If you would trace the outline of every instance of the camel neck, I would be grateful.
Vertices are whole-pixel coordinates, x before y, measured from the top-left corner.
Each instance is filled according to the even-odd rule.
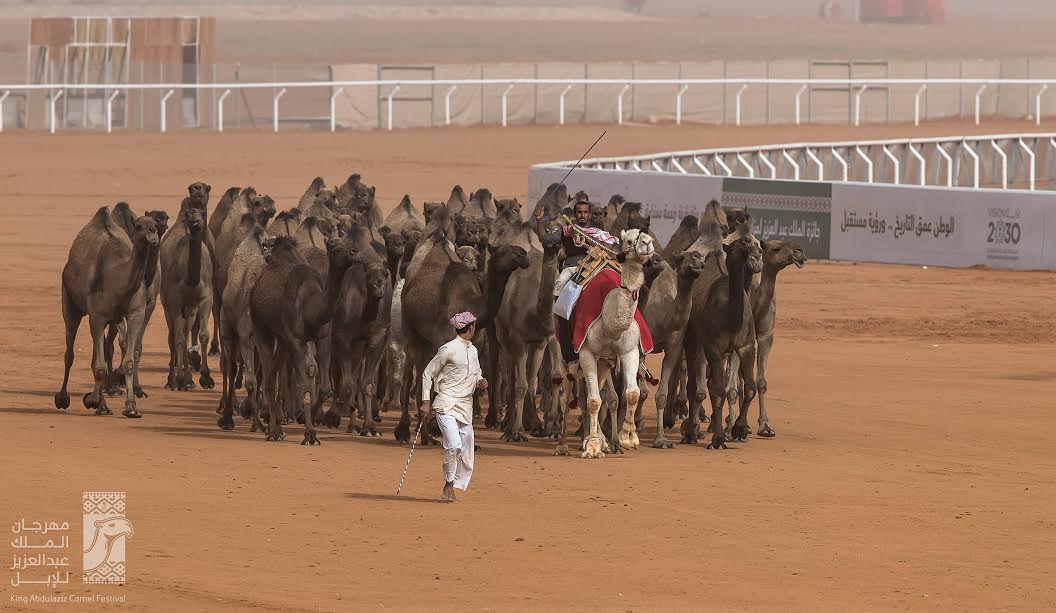
[[[542,264],[542,275],[537,295],[536,314],[537,321],[544,326],[552,322],[554,302],[553,289],[559,274],[559,262],[558,258],[559,252],[548,253],[544,252]]]
[[[644,282],[644,274],[641,263],[633,260],[627,260],[622,265],[621,269],[620,286],[610,292],[603,305],[601,322],[606,334],[609,338],[618,338],[632,325],[637,304],[638,293]]]
[[[151,255],[151,250],[157,250],[157,247],[146,243],[137,243],[133,243],[132,257],[129,265],[128,276],[124,287],[121,293],[123,297],[123,302],[127,303],[138,290],[144,287],[146,267]]]
[[[734,332],[740,329],[743,322],[744,310],[745,280],[747,264],[747,256],[743,253],[738,253],[727,258],[727,268],[729,273],[728,286],[728,306],[727,310],[728,318],[727,327],[730,332]]]
[[[752,303],[753,313],[756,317],[758,322],[773,306],[776,296],[776,278],[781,268],[774,266],[764,266],[760,278],[759,285],[753,288],[752,295]]]
[[[494,322],[494,318],[500,308],[509,278],[512,273],[512,270],[501,270],[489,269],[486,274],[486,312],[482,315],[481,319],[486,319],[486,323],[490,326]]]
[[[681,317],[688,313],[690,309],[693,290],[696,278],[691,278],[681,274],[676,274],[676,285],[675,306],[676,314],[679,318],[678,321],[681,321]]]
[[[199,285],[201,280],[203,232],[200,230],[188,230],[188,267],[185,282],[187,286],[195,287]]]

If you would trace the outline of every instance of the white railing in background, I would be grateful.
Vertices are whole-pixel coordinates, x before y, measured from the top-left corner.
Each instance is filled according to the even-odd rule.
[[[65,92],[86,90],[108,92],[161,91],[161,131],[165,132],[165,102],[174,92],[187,90],[224,92],[216,102],[216,130],[223,131],[223,102],[230,91],[273,89],[273,130],[278,131],[279,99],[290,89],[328,89],[331,97],[329,124],[332,131],[337,128],[335,97],[346,89],[363,87],[386,88],[387,129],[393,129],[394,97],[401,87],[424,86],[450,86],[445,96],[445,124],[450,124],[450,95],[460,86],[474,86],[482,88],[489,85],[504,85],[501,124],[507,126],[507,111],[506,98],[515,86],[565,85],[559,96],[559,124],[565,124],[565,97],[574,86],[624,86],[614,101],[616,121],[622,124],[624,95],[629,87],[674,86],[675,123],[681,123],[684,115],[683,98],[690,88],[708,86],[738,86],[734,99],[735,125],[742,125],[742,96],[751,86],[787,86],[798,87],[790,97],[790,104],[795,105],[795,124],[801,124],[801,98],[806,88],[843,86],[853,92],[852,124],[860,125],[863,112],[863,96],[870,88],[917,87],[914,98],[914,123],[920,123],[920,98],[928,88],[978,86],[975,95],[975,124],[981,123],[981,95],[991,86],[1024,86],[1030,88],[1034,97],[1034,121],[1041,126],[1043,98],[1050,85],[1056,84],[1056,79],[909,78],[847,79],[743,78],[622,79],[560,79],[540,78],[488,79],[358,80],[342,81],[244,82],[182,84],[178,83],[95,84],[79,83],[53,84],[0,84],[0,103],[13,92],[48,91],[49,118],[54,116],[56,103]],[[53,133],[56,128],[53,118],[48,126]],[[106,111],[108,115],[113,112],[108,104]]]
[[[1019,185],[1035,191],[1040,176],[1051,184],[1056,166],[1056,133],[1020,133],[1010,134],[887,140],[784,144],[667,152],[653,154],[586,159],[582,163],[582,168],[623,172],[643,172],[816,181],[850,181],[877,183],[1008,188]],[[570,168],[576,160],[535,165],[541,168]],[[1045,175],[1039,174],[1039,164],[1047,164]],[[805,171],[812,168],[816,169],[816,174]]]

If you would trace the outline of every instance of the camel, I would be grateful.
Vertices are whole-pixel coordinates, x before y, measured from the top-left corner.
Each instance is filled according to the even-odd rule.
[[[758,281],[753,281],[749,290],[749,298],[754,321],[758,371],[756,384],[759,404],[758,437],[771,438],[777,435],[770,425],[765,405],[765,396],[767,391],[766,368],[769,354],[773,346],[777,307],[776,297],[776,282],[778,274],[790,265],[802,268],[808,260],[798,243],[776,240],[767,240],[763,247],[761,276]],[[731,409],[731,415],[739,394],[738,375],[740,369],[738,353],[732,353],[727,368],[727,400]],[[732,428],[731,419],[727,419],[727,427]]]
[[[446,209],[446,204],[439,202],[430,202],[428,201],[423,203],[423,214],[426,226],[430,224],[432,220],[432,216],[434,212],[442,208]]]
[[[219,234],[228,214],[242,190],[238,187],[230,187],[217,203],[214,209],[213,214],[209,216],[207,227],[210,240],[209,248],[213,249],[212,241],[214,241]]]
[[[365,217],[366,225],[369,229],[373,241],[381,242],[382,238],[378,230],[383,224],[383,218],[376,200],[376,189],[363,183],[359,174],[353,174],[336,190],[337,211],[341,213],[358,212]]]
[[[598,205],[592,205],[589,223],[590,226],[598,229],[605,230],[607,221],[607,211],[605,207]]]
[[[339,369],[338,400],[324,418],[324,423],[331,427],[338,427],[342,413],[349,408],[355,389],[363,415],[363,424],[356,428],[354,415],[351,411],[347,432],[358,432],[364,436],[378,436],[374,420],[378,371],[384,351],[391,315],[392,285],[384,260],[375,253],[371,247],[367,228],[360,226],[353,229],[352,233],[344,238],[343,242],[354,249],[358,254],[340,278],[332,274],[328,280],[329,292],[335,298],[332,328],[333,355]]]
[[[105,352],[110,377],[108,394],[116,394],[123,384],[125,375],[122,369],[113,370],[114,340],[118,339],[123,352],[128,351],[127,340],[127,326],[122,322],[108,327]],[[160,276],[157,272],[159,259],[155,258],[147,264],[153,269],[148,274],[153,280],[146,290],[143,330],[146,330],[154,312],[160,291]],[[125,202],[118,202],[110,213],[112,218],[126,233],[131,241],[134,232],[135,222],[138,217]],[[144,398],[148,396],[143,389],[139,380],[139,367],[142,354],[142,334],[134,350],[135,367],[132,378],[133,392],[137,398]],[[152,210],[143,213],[155,221],[158,237],[164,236],[168,228],[169,216],[165,211]]]
[[[610,233],[617,235],[628,229],[636,229],[648,231],[650,223],[650,218],[641,214],[641,202],[626,202],[622,206],[618,215],[611,225]]]
[[[188,207],[192,207],[198,209],[202,214],[203,219],[208,223],[208,201],[211,190],[211,186],[202,182],[195,182],[188,185],[188,197],[184,198],[181,204],[181,209]]]
[[[478,217],[465,217],[460,214],[454,215],[455,231],[455,243],[457,247],[468,246],[475,248],[478,253],[484,253],[489,243],[489,237],[490,233],[489,228],[491,224],[490,220]]]
[[[159,239],[153,218],[142,216],[135,221],[131,238],[114,223],[107,207],[101,207],[74,239],[62,276],[62,309],[66,335],[63,384],[54,399],[56,408],[63,410],[69,408],[68,381],[74,358],[74,344],[81,320],[87,314],[93,341],[92,369],[95,381],[94,390],[83,397],[84,407],[95,410],[97,415],[111,415],[103,391],[107,376],[104,345],[106,326],[126,322],[128,350],[122,358],[122,367],[126,375],[124,417],[141,418],[128,374],[135,370],[134,349],[140,346],[146,302],[146,288],[152,284],[156,266],[150,265],[157,257]]]
[[[607,224],[606,231],[613,233],[614,228],[622,210],[625,201],[622,195],[616,194],[611,196],[606,208],[606,222]]]
[[[579,350],[580,375],[586,387],[586,403],[590,418],[589,429],[583,443],[582,458],[604,458],[604,439],[600,436],[598,415],[601,407],[600,389],[609,383],[618,359],[625,375],[623,395],[627,406],[627,411],[619,440],[621,447],[636,449],[639,444],[635,423],[635,415],[640,393],[635,375],[639,369],[641,346],[640,331],[634,318],[638,292],[644,281],[642,264],[655,253],[654,239],[640,230],[627,230],[620,235],[621,251],[625,257],[621,267],[620,286],[608,293],[603,302],[600,319],[589,328]],[[569,451],[566,442],[567,420],[562,420],[561,440],[555,451],[556,455],[568,455]]]
[[[247,397],[241,411],[243,418],[253,418],[254,431],[263,428],[258,415],[260,406],[252,320],[250,312],[250,299],[252,290],[265,265],[265,255],[270,252],[271,244],[265,229],[255,222],[253,228],[236,250],[229,265],[229,275],[222,299],[220,314],[220,333],[223,350],[221,354],[221,370],[223,377],[223,391],[220,403],[218,425],[221,430],[234,430],[233,413],[235,400],[236,374],[240,358],[243,365],[244,383]],[[249,220],[253,220],[252,213],[246,213]]]
[[[407,238],[400,232],[395,232],[389,226],[385,225],[380,228],[380,232],[384,240],[385,246],[385,265],[390,277],[391,284],[395,284],[399,275],[400,264],[403,260],[407,243]]]
[[[271,254],[251,292],[250,307],[254,338],[265,382],[275,382],[284,371],[284,365],[289,364],[295,374],[296,397],[300,400],[304,415],[305,433],[301,445],[320,445],[315,428],[316,415],[312,415],[317,393],[313,382],[318,370],[315,353],[323,326],[330,322],[336,297],[336,283],[325,283],[298,252],[296,240],[287,237],[276,237],[273,242]],[[276,441],[285,439],[277,386],[266,385],[269,420],[266,441]],[[330,257],[329,272],[335,278],[340,277],[352,262],[356,254],[354,249],[346,248],[346,241],[327,241]]]
[[[452,190],[446,203],[448,211],[453,215],[463,214],[468,206],[469,204],[469,200],[464,191],[461,185],[455,185]]]
[[[705,381],[712,400],[711,430],[713,435],[708,449],[726,449],[726,439],[721,417],[725,400],[724,357],[728,352],[736,352],[740,359],[740,374],[744,388],[739,415],[731,430],[733,440],[744,441],[747,436],[747,412],[756,390],[754,369],[755,351],[755,332],[751,309],[745,289],[747,278],[761,267],[760,250],[747,229],[742,227],[734,240],[722,243],[725,259],[716,256],[694,284],[691,312],[684,340],[688,374],[688,392],[691,403],[689,416],[682,424],[682,442],[691,444],[697,441],[699,407],[704,398],[698,391]],[[719,231],[713,223],[705,231],[713,243]]]
[[[321,190],[325,190],[326,186],[324,178],[316,176],[313,180],[304,193],[303,193],[298,202],[297,208],[303,211],[313,204]]]
[[[692,304],[693,285],[705,267],[705,256],[697,252],[688,251],[677,256],[675,269],[662,260],[661,271],[651,285],[647,301],[641,310],[653,337],[656,351],[663,351],[664,357],[660,380],[655,401],[657,410],[657,434],[652,447],[665,449],[673,447],[673,443],[667,440],[664,433],[665,421],[664,416],[668,397],[676,395],[677,381],[673,376],[683,360],[683,339]]]
[[[188,390],[193,388],[190,352],[193,350],[189,341],[193,326],[200,334],[196,346],[203,349],[208,347],[209,333],[209,317],[212,306],[212,284],[213,264],[205,239],[207,228],[204,216],[198,208],[187,206],[182,209],[176,223],[162,239],[160,251],[161,294],[168,331],[169,365],[167,388],[175,390]],[[211,389],[214,383],[209,371],[207,356],[202,356],[199,383],[203,389]]]
[[[568,204],[569,200],[566,186],[562,183],[551,183],[547,188],[542,197],[537,201],[536,206],[543,206],[546,216],[553,220],[558,218]]]
[[[526,442],[524,421],[528,422],[537,436],[544,436],[543,427],[537,415],[534,400],[538,374],[544,357],[548,339],[554,335],[556,327],[553,314],[554,299],[553,288],[559,273],[560,262],[559,257],[562,245],[559,232],[544,235],[542,252],[533,249],[529,254],[530,264],[527,269],[513,271],[510,275],[496,316],[494,349],[499,353],[502,372],[512,374],[512,380],[505,381],[508,391],[496,385],[494,405],[507,400],[507,416],[503,439],[512,442]],[[524,233],[532,233],[531,222],[520,222]]]
[[[405,229],[410,230],[415,229],[420,230],[424,230],[425,226],[425,221],[422,214],[416,210],[411,201],[409,195],[404,195],[399,205],[386,216],[383,227],[388,227],[393,233],[402,233]]]
[[[696,216],[692,215],[687,215],[682,219],[678,228],[676,229],[668,243],[661,253],[664,260],[673,267],[676,263],[677,256],[687,250],[698,239],[700,232],[700,222]]]
[[[497,215],[496,203],[490,190],[486,188],[481,188],[470,195],[469,202],[462,214],[468,217],[483,217],[487,219],[495,219]]]
[[[295,236],[304,214],[302,210],[298,208],[292,209],[280,212],[276,215],[267,227],[267,233],[271,236]]]
[[[461,246],[456,249],[456,253],[460,261],[468,268],[472,270],[480,270],[480,268],[483,264],[480,260],[480,253],[473,246]]]
[[[308,217],[315,217],[328,220],[337,224],[343,215],[354,214],[350,211],[343,213],[338,212],[339,207],[335,190],[328,188],[324,188],[317,193],[314,200],[310,204],[303,208],[299,207],[296,210],[300,212],[300,219],[302,220]]]

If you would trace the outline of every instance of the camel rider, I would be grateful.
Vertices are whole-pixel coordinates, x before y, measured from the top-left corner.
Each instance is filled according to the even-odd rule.
[[[565,225],[561,226],[563,250],[565,258],[561,265],[561,271],[554,285],[554,296],[558,297],[565,286],[588,251],[588,245],[575,245],[572,229]],[[573,223],[600,243],[614,246],[618,244],[618,240],[603,230],[591,226],[592,203],[580,198],[573,206]],[[563,357],[566,362],[573,362],[577,360],[572,341],[571,329],[568,321],[557,316],[558,327],[557,336],[560,343]],[[540,203],[533,214],[538,234],[542,237],[547,220],[545,208]]]
[[[471,342],[476,330],[476,318],[471,312],[461,312],[452,317],[450,323],[456,330],[456,337],[441,347],[422,373],[422,403],[420,411],[423,419],[427,418],[434,409],[437,414],[437,421],[442,433],[442,444],[444,449],[443,472],[445,483],[441,500],[455,503],[454,488],[466,490],[472,475],[474,456],[474,434],[472,424],[472,403],[475,390],[487,388],[487,381],[483,378],[476,347]],[[437,393],[431,402],[430,395],[435,387]]]

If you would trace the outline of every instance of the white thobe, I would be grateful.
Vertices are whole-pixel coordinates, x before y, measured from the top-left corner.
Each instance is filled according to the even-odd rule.
[[[472,474],[474,455],[474,435],[472,427],[472,400],[478,382],[483,378],[475,346],[469,341],[457,337],[441,347],[436,355],[427,365],[422,376],[422,399],[427,401],[435,387],[436,393],[432,403],[442,433],[444,452],[443,474],[446,482],[452,482],[457,489],[466,490]]]

